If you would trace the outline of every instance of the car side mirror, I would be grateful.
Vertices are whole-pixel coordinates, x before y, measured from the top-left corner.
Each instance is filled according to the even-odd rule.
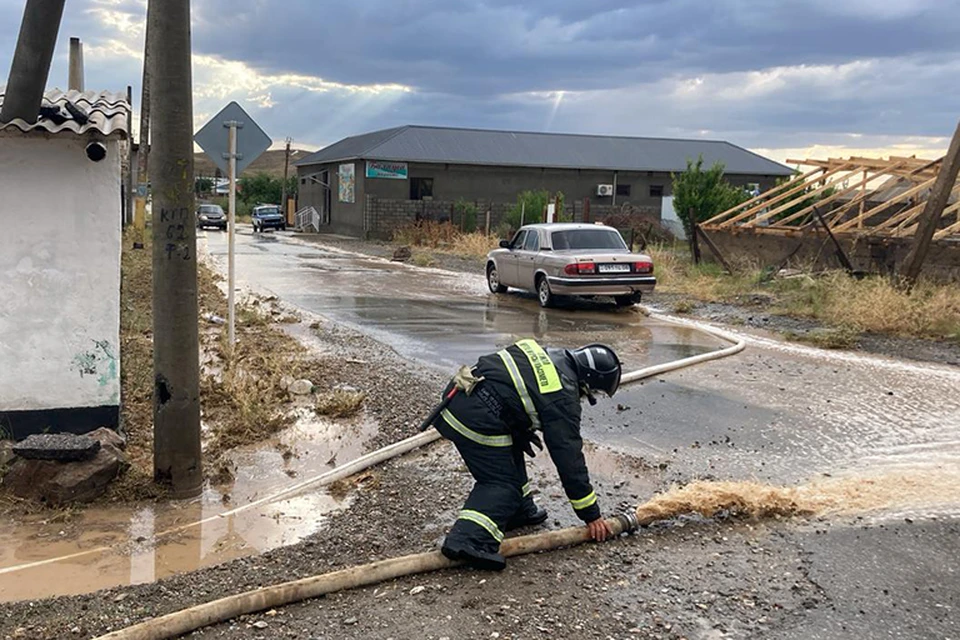
[[[511,242],[508,240],[501,240],[499,243],[499,247],[505,249],[511,249]]]

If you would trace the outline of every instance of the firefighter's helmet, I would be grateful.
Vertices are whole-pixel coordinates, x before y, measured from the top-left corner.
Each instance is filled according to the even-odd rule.
[[[574,350],[570,352],[576,364],[579,381],[591,391],[600,391],[609,396],[613,396],[620,384],[622,370],[620,361],[616,354],[609,346],[601,344],[592,344]]]

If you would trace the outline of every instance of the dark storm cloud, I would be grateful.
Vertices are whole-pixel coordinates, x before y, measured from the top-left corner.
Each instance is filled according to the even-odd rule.
[[[261,71],[306,73],[345,83],[401,83],[429,92],[484,94],[556,89],[577,90],[619,87],[625,82],[647,82],[678,73],[718,73],[785,65],[841,63],[854,58],[903,56],[927,52],[950,55],[960,51],[960,1],[897,1],[897,10],[885,9],[882,2],[767,0],[573,1],[381,0],[345,1],[287,0],[281,3],[250,0],[198,0],[195,5],[197,50],[253,61]]]
[[[408,123],[644,135],[707,136],[765,148],[850,140],[850,133],[887,144],[897,136],[947,136],[960,112],[960,93],[955,88],[960,69],[960,0],[193,0],[195,53],[208,57],[195,64],[196,114],[211,115],[230,99],[239,99],[277,140],[289,134],[301,142],[319,145],[361,131]],[[87,87],[121,90],[130,83],[139,94],[141,34],[145,0],[70,0],[49,84],[64,86],[68,37],[76,34],[88,42]],[[7,73],[25,0],[0,0],[0,73]],[[395,83],[413,88],[409,93],[356,91],[352,87]],[[244,63],[257,74],[217,67],[217,60]],[[306,76],[314,85],[280,77],[291,74]],[[320,79],[350,87],[317,87]]]

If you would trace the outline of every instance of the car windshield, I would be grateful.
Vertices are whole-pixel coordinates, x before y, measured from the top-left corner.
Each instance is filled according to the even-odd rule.
[[[280,214],[279,207],[265,207],[257,209],[257,213],[260,215],[275,215]]]
[[[218,205],[202,205],[200,208],[200,212],[206,214],[222,214],[223,212],[222,208]]]
[[[571,229],[573,230],[556,231],[551,234],[553,250],[581,250],[590,249],[613,250],[626,250],[626,245],[619,233],[612,229]]]

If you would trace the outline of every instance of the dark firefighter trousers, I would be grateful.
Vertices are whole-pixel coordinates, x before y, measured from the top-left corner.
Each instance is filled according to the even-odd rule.
[[[456,544],[489,553],[497,553],[509,522],[514,518],[533,511],[535,507],[532,497],[522,449],[515,444],[503,445],[504,440],[510,437],[506,430],[501,434],[494,435],[492,439],[499,439],[499,445],[481,444],[477,439],[490,439],[490,436],[474,432],[462,423],[451,426],[446,417],[438,419],[435,426],[443,437],[453,442],[474,479],[475,484],[446,539],[447,544]],[[464,428],[469,434],[464,436]]]

